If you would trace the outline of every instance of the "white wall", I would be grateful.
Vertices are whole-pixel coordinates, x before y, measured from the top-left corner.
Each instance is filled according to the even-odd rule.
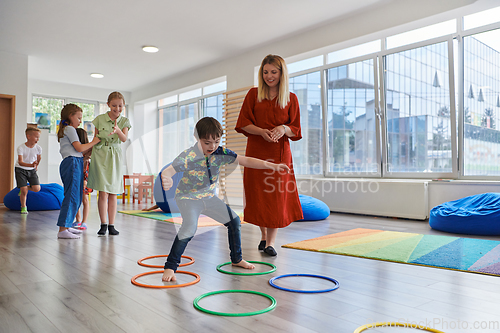
[[[319,178],[313,179],[297,176],[297,182],[300,193],[318,198],[327,204],[331,211],[337,212],[384,216],[415,219],[425,219],[429,217],[430,209],[442,203],[481,193],[494,192],[500,193],[500,182],[486,181],[465,181],[461,180],[445,181],[434,181],[430,179],[413,180],[409,179],[389,179],[365,178],[361,179],[347,178]]]
[[[134,121],[131,131],[134,135],[130,136],[131,140],[126,149],[127,169],[129,174],[135,172],[156,174],[158,171],[158,117],[157,104],[156,101],[142,104],[136,104],[134,108]]]
[[[491,192],[500,193],[500,182],[488,181],[470,181],[454,180],[449,182],[435,181],[429,183],[429,210],[436,206],[445,202],[455,200],[472,195]]]
[[[27,91],[28,83],[28,58],[27,56],[0,51],[0,94],[14,95],[16,97],[15,108],[16,112],[15,117],[15,148],[26,141],[25,131],[28,120]]]
[[[103,103],[107,102],[107,97],[112,91],[108,89],[99,88],[54,82],[33,79],[29,79],[28,92],[30,107],[31,108],[32,94],[53,97],[59,97],[81,99],[100,102]],[[127,105],[130,100],[131,95],[130,92],[121,91],[125,98]]]

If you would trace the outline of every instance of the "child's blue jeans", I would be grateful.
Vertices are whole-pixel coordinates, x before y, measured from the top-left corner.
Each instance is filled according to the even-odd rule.
[[[64,187],[64,196],[57,224],[60,227],[71,227],[77,212],[82,202],[83,186],[83,157],[68,156],[60,163],[60,174]]]
[[[240,233],[241,224],[240,219],[236,213],[227,205],[223,201],[216,197],[196,200],[184,199],[177,200],[176,202],[183,219],[182,224],[178,232],[172,245],[171,250],[164,267],[166,269],[171,269],[175,272],[181,260],[181,257],[188,243],[196,233],[199,215],[203,214],[225,225],[228,230],[228,238],[231,262],[236,264],[242,260],[241,239],[241,231]]]

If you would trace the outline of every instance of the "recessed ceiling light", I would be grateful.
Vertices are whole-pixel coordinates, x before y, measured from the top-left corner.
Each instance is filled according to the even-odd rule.
[[[157,47],[153,46],[143,46],[142,50],[149,53],[155,53],[159,51],[159,49]]]
[[[97,73],[91,73],[90,76],[94,78],[103,78],[104,76],[103,74]]]

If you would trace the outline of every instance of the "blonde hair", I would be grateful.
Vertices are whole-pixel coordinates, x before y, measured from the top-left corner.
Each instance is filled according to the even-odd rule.
[[[41,130],[39,128],[35,127],[28,127],[25,131],[25,133],[26,137],[28,135],[32,133],[30,132],[37,132],[41,133]]]
[[[117,99],[121,99],[125,105],[125,100],[123,95],[120,92],[116,91],[109,94],[107,102],[109,104],[112,100]]]
[[[268,54],[263,60],[260,67],[258,77],[258,101],[260,102],[265,99],[271,99],[269,86],[264,82],[263,75],[263,67],[268,64],[275,66],[280,72],[280,77],[278,93],[277,100],[277,104],[282,108],[286,107],[290,100],[288,71],[285,62],[283,58],[277,55]]]
[[[66,104],[61,111],[61,118],[59,126],[58,133],[57,131],[58,142],[60,142],[60,139],[64,136],[64,132],[65,128],[69,125],[69,117],[73,115],[78,112],[83,112],[81,108],[78,106],[74,104]]]

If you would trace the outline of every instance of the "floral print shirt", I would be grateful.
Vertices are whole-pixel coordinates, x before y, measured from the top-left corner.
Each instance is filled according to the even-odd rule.
[[[175,199],[191,199],[197,200],[205,198],[209,198],[215,196],[215,191],[220,169],[223,165],[233,163],[237,157],[236,153],[228,149],[219,146],[210,156],[206,156],[199,150],[197,142],[194,146],[184,151],[173,160],[172,165],[176,172],[183,172],[183,176],[179,182],[176,190]]]

